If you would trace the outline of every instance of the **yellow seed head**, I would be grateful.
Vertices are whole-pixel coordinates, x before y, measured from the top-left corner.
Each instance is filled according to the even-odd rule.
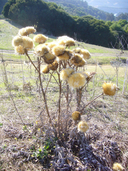
[[[64,54],[65,48],[65,47],[61,45],[57,45],[53,47],[52,52],[54,55],[58,56]]]
[[[88,123],[87,125],[86,121],[80,121],[78,124],[78,131],[83,132],[85,133],[89,128]]]
[[[26,29],[28,33],[28,34],[32,34],[36,32],[36,29],[35,28],[31,26],[27,26]]]
[[[34,44],[33,43],[32,39],[26,36],[21,36],[23,37],[19,36],[15,36],[12,41],[12,46],[15,46],[13,47],[21,45],[22,46],[26,49],[32,49]]]
[[[19,45],[20,46],[15,46],[15,53],[17,53],[21,55],[25,54],[25,50],[23,46]]]
[[[23,41],[23,45],[25,49],[32,49],[34,45],[32,39],[26,36],[22,36]]]
[[[81,49],[80,54],[82,54],[84,59],[88,59],[91,58],[91,55],[89,51],[85,49]]]
[[[57,45],[57,44],[54,40],[53,42],[47,43],[47,45],[50,49],[51,51],[53,47]]]
[[[41,68],[41,73],[44,73],[45,74],[49,72],[49,68],[48,65],[46,65]]]
[[[12,41],[12,45],[13,47],[21,45],[22,47],[23,45],[23,41],[22,37],[18,36],[15,36]]]
[[[48,64],[49,64],[53,63],[56,57],[55,55],[54,55],[50,52],[49,52],[45,54],[43,58],[44,58],[44,61]]]
[[[121,164],[117,163],[114,163],[113,166],[113,170],[116,171],[123,171],[124,169]]]
[[[28,34],[26,28],[23,28],[19,30],[18,35],[23,36],[27,36]]]
[[[88,50],[84,49],[82,49],[78,47],[79,48],[74,49],[74,52],[79,54],[83,55],[83,57],[85,60],[90,58],[91,56],[90,52]]]
[[[43,55],[49,52],[49,48],[45,45],[44,44],[40,44],[36,46],[34,50],[34,53],[39,56],[45,56]]]
[[[49,69],[55,71],[53,70],[57,70],[58,66],[58,62],[56,61],[55,61],[51,64],[49,64]]]
[[[34,36],[33,40],[35,41],[33,42],[36,42],[40,44],[45,43],[48,38],[49,37],[44,36],[46,35],[40,34],[36,34],[38,35]]]
[[[59,45],[62,45],[70,47],[70,46],[74,46],[75,44],[75,40],[73,38],[66,36],[62,36],[58,37],[57,41]]]
[[[34,27],[29,27],[31,26],[27,27],[26,27],[19,30],[18,34],[21,36],[28,36],[28,35],[36,32],[36,28],[35,30]]]
[[[79,88],[84,86],[86,82],[85,76],[81,73],[77,72],[78,73],[73,73],[70,77],[69,75],[68,82],[69,86],[73,88]]]
[[[86,62],[82,57],[81,55],[77,54],[76,54],[71,58],[70,62],[76,66],[80,67],[85,65],[86,63]]]
[[[115,84],[111,83],[104,83],[102,86],[104,94],[107,95],[111,96],[115,95],[117,88],[117,86]]]
[[[74,69],[70,68],[65,68],[67,69],[63,69],[60,73],[60,79],[64,81],[68,79],[68,78],[74,71]]]
[[[82,114],[78,111],[76,111],[72,113],[72,119],[76,121],[79,120],[80,120],[80,115]]]
[[[81,52],[81,48],[77,47],[79,48],[75,48],[74,51],[76,53],[80,53]]]
[[[69,50],[65,50],[63,54],[58,56],[57,56],[59,60],[66,60],[70,59],[71,55],[70,51]]]

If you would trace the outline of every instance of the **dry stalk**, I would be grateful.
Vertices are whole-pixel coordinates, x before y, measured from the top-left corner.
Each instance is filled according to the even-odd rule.
[[[12,95],[11,90],[9,86],[8,78],[7,75],[5,63],[3,57],[0,58],[2,58],[3,70],[3,80],[9,94],[9,96],[12,102],[16,112],[20,119],[22,123],[26,128],[26,129],[28,132],[29,133],[30,133],[26,126],[26,125],[23,120],[19,112],[14,100]]]
[[[84,106],[81,110],[81,112],[89,105],[92,103],[98,98],[103,95],[103,92],[97,96],[91,101]]]

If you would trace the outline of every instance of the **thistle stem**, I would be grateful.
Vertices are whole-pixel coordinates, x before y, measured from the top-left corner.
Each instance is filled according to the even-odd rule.
[[[103,91],[101,94],[96,97],[91,101],[84,106],[81,110],[81,112],[89,105],[93,102],[98,98],[103,95]]]

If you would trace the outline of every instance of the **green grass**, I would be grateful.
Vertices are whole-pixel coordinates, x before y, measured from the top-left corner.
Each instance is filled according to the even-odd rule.
[[[20,26],[19,26],[15,24],[10,20],[2,19],[0,19],[0,35],[1,39],[0,44],[0,49],[3,49],[8,50],[13,49],[12,44],[11,46],[12,39],[16,34],[17,36],[18,31]]]

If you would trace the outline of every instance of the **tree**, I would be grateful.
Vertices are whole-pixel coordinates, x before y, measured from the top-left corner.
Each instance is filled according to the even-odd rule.
[[[0,3],[0,13],[2,13],[3,8],[6,3],[8,0],[1,0]]]

